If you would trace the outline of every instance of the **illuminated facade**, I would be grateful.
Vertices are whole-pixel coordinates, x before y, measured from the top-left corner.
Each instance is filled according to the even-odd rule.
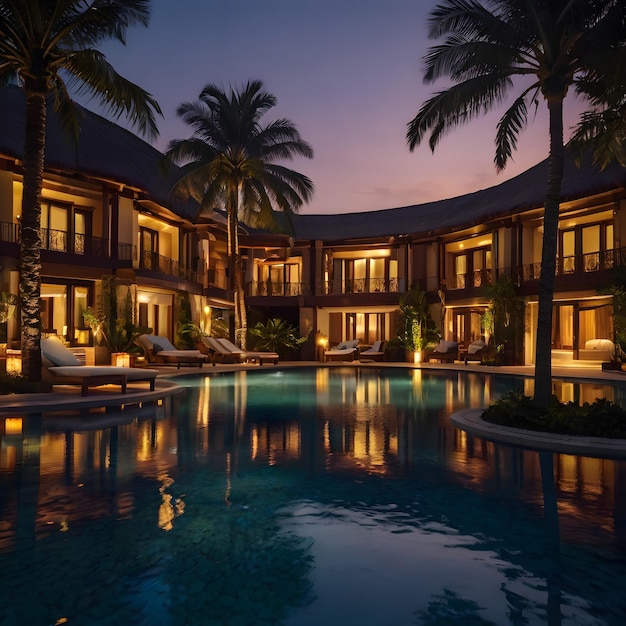
[[[284,221],[282,235],[242,228],[241,239],[250,323],[276,315],[299,327],[301,335],[322,338],[329,348],[344,340],[359,339],[362,345],[396,336],[400,295],[415,284],[427,291],[432,314],[444,338],[466,344],[486,333],[481,320],[489,304],[486,289],[501,277],[509,277],[525,300],[523,340],[514,362],[533,364],[542,233],[542,205],[548,166],[545,162],[495,187],[437,202],[358,214],[293,215],[291,231]],[[174,167],[165,179],[158,166],[163,155],[137,137],[98,116],[87,113],[79,145],[70,147],[52,117],[42,200],[42,328],[62,336],[69,345],[90,348],[94,341],[81,313],[97,302],[103,276],[115,274],[131,288],[139,325],[153,328],[153,333],[173,337],[181,297],[189,300],[193,321],[209,333],[214,317],[229,318],[234,303],[228,287],[225,220],[220,212],[203,219],[195,202],[180,203],[169,194],[178,171]],[[553,348],[558,359],[589,359],[588,341],[613,339],[612,299],[598,291],[611,280],[611,270],[623,264],[626,241],[626,173],[616,165],[599,173],[588,164],[578,169],[568,157],[563,182],[554,301]],[[18,292],[17,264],[22,183],[23,93],[13,86],[0,91],[0,291]],[[19,334],[17,319],[9,319],[0,342],[15,347]],[[316,359],[313,340],[302,347],[302,359]]]

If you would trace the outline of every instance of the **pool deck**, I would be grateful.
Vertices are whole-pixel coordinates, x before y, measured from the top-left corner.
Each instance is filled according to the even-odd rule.
[[[45,413],[107,407],[116,407],[149,403],[180,392],[184,389],[175,383],[177,377],[195,374],[214,375],[226,372],[312,367],[410,368],[408,369],[478,372],[501,375],[506,374],[529,377],[534,376],[534,366],[485,366],[474,363],[466,365],[462,363],[430,363],[416,364],[388,362],[334,362],[299,361],[295,362],[281,362],[277,365],[237,364],[219,364],[215,366],[174,368],[170,366],[149,366],[158,370],[155,391],[150,391],[145,383],[129,383],[126,394],[120,393],[119,386],[107,386],[91,389],[87,396],[82,396],[78,386],[55,386],[50,393],[0,395],[0,416],[30,413]],[[503,427],[483,421],[481,417],[482,407],[465,409],[452,415],[450,420],[459,428],[487,440],[539,450],[547,450],[569,454],[618,458],[626,458],[626,440],[615,440],[579,437],[570,437]],[[552,377],[556,379],[575,380],[582,382],[626,382],[626,372],[607,370],[602,370],[601,363],[587,363],[580,365],[552,365]]]

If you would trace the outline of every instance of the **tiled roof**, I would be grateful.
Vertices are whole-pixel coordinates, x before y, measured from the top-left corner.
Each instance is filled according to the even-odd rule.
[[[350,240],[407,235],[436,235],[452,231],[458,228],[470,226],[543,206],[548,174],[547,159],[518,176],[493,187],[453,198],[416,205],[368,212],[325,215],[296,215],[292,218],[297,240]],[[566,158],[562,188],[562,201],[573,200],[594,194],[626,187],[626,169],[614,164],[601,172],[592,167],[588,161],[578,168],[573,159],[569,153]]]
[[[422,204],[366,212],[322,215],[296,214],[292,219],[295,232],[291,234],[282,215],[277,213],[277,221],[283,232],[294,236],[295,240],[347,241],[407,235],[436,235],[543,206],[548,170],[547,159],[518,176],[492,187],[461,196]],[[105,178],[141,189],[153,200],[167,207],[180,216],[195,221],[200,206],[192,201],[182,203],[170,197],[170,190],[181,170],[172,165],[166,177],[158,166],[163,156],[160,152],[132,133],[94,113],[81,109],[84,114],[81,123],[81,135],[78,146],[67,140],[55,116],[49,115],[45,166],[69,173],[73,172]],[[562,201],[572,200],[626,186],[626,169],[614,164],[601,172],[592,167],[588,160],[579,169],[567,153],[562,188]],[[0,154],[21,159],[23,151],[25,102],[23,90],[15,86],[0,87]],[[252,237],[262,231],[246,228]]]

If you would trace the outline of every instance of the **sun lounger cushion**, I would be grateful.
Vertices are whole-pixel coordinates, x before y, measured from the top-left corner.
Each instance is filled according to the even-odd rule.
[[[376,354],[377,355],[382,353],[381,349],[384,342],[385,341],[376,340],[378,341],[375,341],[371,348],[370,348],[366,350],[363,350],[359,353],[362,355]]]
[[[359,342],[358,338],[357,340],[352,340],[344,341],[340,343],[331,350],[334,351],[343,351],[343,350],[347,351],[352,350],[356,348]]]
[[[81,364],[77,357],[69,350],[65,347],[61,341],[52,339],[42,339],[40,344],[42,356],[45,358],[55,366],[81,366]]]
[[[475,354],[483,349],[486,345],[485,341],[481,340],[477,340],[469,344],[467,350],[468,354]]]
[[[159,336],[144,334],[137,338],[137,342],[146,350],[151,350],[156,354],[165,351],[177,351],[177,349],[167,338]]]
[[[128,381],[139,380],[146,380],[156,377],[157,370],[138,368],[111,366],[86,366],[80,365],[78,366],[53,366],[48,368],[48,371],[58,376],[77,377],[104,377],[108,375],[125,375]]]
[[[434,353],[448,353],[458,349],[458,342],[446,341],[442,340],[433,350]]]

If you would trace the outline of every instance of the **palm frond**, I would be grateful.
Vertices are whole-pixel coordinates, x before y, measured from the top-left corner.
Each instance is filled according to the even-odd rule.
[[[425,102],[415,118],[408,124],[407,137],[410,150],[414,150],[416,146],[420,144],[427,132],[431,129],[431,135],[429,143],[431,150],[435,148],[440,139],[450,130],[465,123],[481,114],[487,112],[493,105],[501,102],[512,85],[511,79],[507,76],[486,75],[467,80],[438,93]]]
[[[535,92],[535,95],[531,97],[531,101],[536,100],[537,94],[537,87],[533,86],[531,89],[527,90],[519,96],[507,110],[500,120],[497,126],[495,163],[497,171],[502,171],[505,167],[517,147],[518,138],[521,131],[526,125],[528,121],[528,115],[527,98],[531,90]]]
[[[104,106],[106,111],[118,119],[125,114],[133,126],[137,128],[141,134],[153,138],[159,134],[156,122],[156,115],[163,115],[158,102],[145,90],[118,74],[108,62],[101,52],[94,50],[82,50],[73,53],[68,57],[64,65],[72,77],[78,80],[74,83],[78,94],[85,94],[91,97],[97,97]]]

